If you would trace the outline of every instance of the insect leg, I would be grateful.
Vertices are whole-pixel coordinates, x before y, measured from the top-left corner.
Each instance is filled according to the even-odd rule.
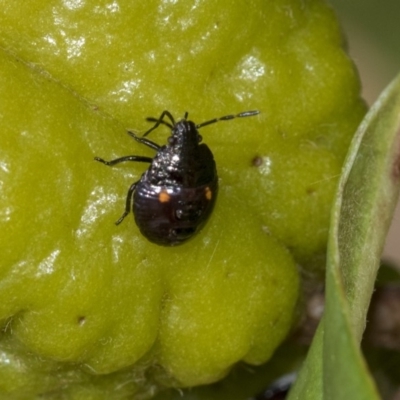
[[[161,115],[156,122],[154,126],[147,131],[142,135],[143,137],[147,136],[150,132],[157,128],[163,121],[164,117],[167,116],[170,120],[171,121],[173,126],[175,125],[175,121],[172,115],[169,111],[165,110],[164,110]]]
[[[133,201],[133,194],[136,187],[139,182],[139,180],[131,185],[128,191],[126,199],[126,203],[125,210],[121,217],[114,223],[117,225],[119,225],[130,212],[131,210],[131,204]]]
[[[141,162],[146,162],[151,163],[153,158],[149,157],[141,156],[129,155],[131,156],[126,156],[118,158],[113,160],[107,161],[101,158],[97,157],[93,158],[95,160],[109,166],[112,166],[122,162],[130,161]]]
[[[149,140],[142,137],[138,137],[134,132],[130,131],[128,131],[128,133],[132,138],[138,142],[148,146],[149,147],[157,151],[159,151],[161,148],[162,147],[152,141]]]

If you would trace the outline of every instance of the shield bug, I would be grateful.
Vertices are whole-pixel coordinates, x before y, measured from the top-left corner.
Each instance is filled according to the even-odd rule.
[[[148,240],[159,245],[172,246],[183,243],[190,238],[202,228],[211,214],[216,200],[218,189],[218,179],[214,157],[208,146],[202,142],[198,129],[214,123],[240,117],[247,117],[257,115],[260,111],[248,111],[233,115],[229,115],[207,121],[200,124],[196,124],[188,119],[187,111],[183,119],[177,122],[169,111],[163,111],[159,118],[146,118],[155,124],[139,138],[132,130],[127,132],[134,140],[155,150],[156,154],[153,158],[144,156],[130,155],[108,161],[95,156],[95,160],[109,166],[128,161],[143,162],[150,164],[149,168],[143,173],[140,179],[132,184],[127,192],[125,210],[121,217],[116,221],[116,225],[120,224],[133,208],[135,221],[141,232]],[[145,137],[161,124],[168,126],[172,130],[166,145],[161,146]]]

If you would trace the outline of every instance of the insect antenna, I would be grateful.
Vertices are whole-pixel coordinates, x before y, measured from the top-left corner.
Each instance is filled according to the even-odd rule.
[[[215,123],[219,121],[232,120],[230,119],[239,118],[253,116],[258,115],[260,112],[257,110],[250,110],[252,111],[247,111],[237,114],[228,115],[218,118],[213,119],[196,125],[197,130],[198,129],[205,126]]]
[[[155,122],[155,125],[143,134],[142,137],[144,137],[146,136],[155,129],[161,124],[166,124],[166,125],[171,127],[171,130],[175,124],[175,121],[172,115],[169,111],[165,110],[164,110],[158,119],[156,119],[152,122]],[[172,125],[171,125],[163,119],[166,117],[170,120]]]
[[[152,117],[148,117],[147,116],[146,121],[151,122],[157,122],[159,121],[158,118]],[[171,129],[173,129],[172,123],[171,125],[169,122],[163,120],[159,123],[167,126]]]

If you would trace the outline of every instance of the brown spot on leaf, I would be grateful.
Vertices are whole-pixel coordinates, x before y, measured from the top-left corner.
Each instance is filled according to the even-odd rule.
[[[316,191],[316,189],[312,187],[308,187],[307,189],[306,187],[306,193],[309,195],[313,195]]]
[[[258,156],[255,156],[252,160],[251,165],[255,167],[259,167],[263,164],[263,160],[262,157]]]

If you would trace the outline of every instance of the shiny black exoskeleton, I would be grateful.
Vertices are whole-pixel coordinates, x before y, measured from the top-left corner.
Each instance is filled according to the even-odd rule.
[[[204,122],[197,125],[187,120],[188,112],[181,121],[176,123],[170,112],[164,111],[158,119],[148,118],[149,121],[155,122],[154,126],[141,137],[136,136],[133,132],[127,131],[135,140],[152,148],[158,152],[154,158],[133,155],[107,161],[95,156],[95,160],[110,166],[127,161],[147,162],[152,164],[138,181],[132,184],[127,194],[125,211],[115,224],[119,225],[130,212],[132,207],[136,223],[143,235],[150,241],[159,245],[174,246],[186,241],[202,228],[212,212],[218,192],[218,178],[214,158],[212,153],[206,144],[201,143],[202,137],[198,134],[198,129],[221,120],[228,120],[238,117],[244,117],[258,115],[259,111],[249,111],[234,115],[230,115]],[[145,138],[152,131],[161,124],[171,127],[171,135],[168,139],[167,145],[161,146]],[[166,116],[171,122],[165,121]]]

